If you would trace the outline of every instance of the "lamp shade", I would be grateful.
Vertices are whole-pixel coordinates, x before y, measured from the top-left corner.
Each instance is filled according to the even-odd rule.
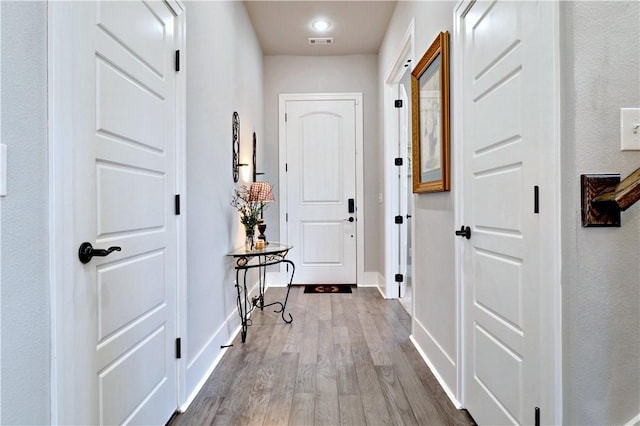
[[[271,184],[267,182],[255,182],[251,184],[249,192],[249,200],[257,202],[269,202],[274,201]]]

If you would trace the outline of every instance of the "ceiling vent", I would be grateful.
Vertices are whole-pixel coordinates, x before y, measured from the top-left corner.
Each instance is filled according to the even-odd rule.
[[[310,45],[321,45],[334,44],[334,40],[331,36],[330,38],[308,38],[308,41]]]

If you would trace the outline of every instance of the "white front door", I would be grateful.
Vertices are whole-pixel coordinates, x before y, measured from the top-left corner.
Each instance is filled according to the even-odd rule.
[[[500,1],[474,3],[461,21],[462,70],[463,126],[462,130],[463,172],[463,225],[471,227],[471,239],[461,239],[463,250],[464,334],[464,404],[479,425],[534,424],[536,406],[540,408],[544,393],[554,391],[543,386],[541,356],[543,350],[553,351],[552,344],[541,337],[542,328],[554,323],[552,318],[541,318],[542,289],[550,283],[543,268],[551,269],[553,253],[544,249],[542,238],[551,231],[543,226],[544,219],[556,215],[551,203],[538,208],[535,198],[537,186],[542,191],[551,191],[543,160],[554,144],[549,136],[553,103],[549,88],[553,86],[552,50],[542,42],[552,30],[548,2],[525,2]],[[545,423],[555,422],[547,410]]]
[[[295,247],[289,255],[296,266],[294,282],[301,284],[356,284],[356,241],[357,237],[356,172],[356,112],[354,100],[288,100],[285,105],[286,123],[286,216],[286,240]]]
[[[75,253],[73,311],[69,325],[73,327],[73,413],[66,421],[77,424],[165,424],[177,407],[175,346],[176,330],[176,218],[173,208],[176,180],[176,82],[174,66],[174,15],[164,2],[76,2],[72,3],[73,23],[72,89],[73,114],[74,184],[73,235],[74,247],[88,241],[96,249],[121,248],[105,257],[95,257],[83,265]]]

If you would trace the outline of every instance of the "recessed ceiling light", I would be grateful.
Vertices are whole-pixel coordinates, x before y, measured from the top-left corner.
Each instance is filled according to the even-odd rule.
[[[312,22],[312,26],[315,30],[320,31],[325,31],[329,29],[331,25],[330,24],[327,20],[321,19],[319,19]]]

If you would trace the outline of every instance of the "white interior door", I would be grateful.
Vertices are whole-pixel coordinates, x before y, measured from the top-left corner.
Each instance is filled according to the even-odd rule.
[[[95,249],[122,248],[106,257],[95,257],[86,264],[76,261],[74,273],[73,327],[74,367],[73,424],[165,424],[177,407],[175,343],[176,333],[176,217],[172,209],[176,183],[176,116],[174,56],[174,15],[164,2],[73,2],[73,17],[73,95],[74,198],[74,245],[90,242]]]
[[[550,2],[475,2],[462,20],[461,30],[463,94],[463,192],[464,202],[463,225],[471,227],[471,240],[463,239],[464,345],[465,366],[464,397],[465,405],[478,424],[497,425],[534,423],[535,408],[541,406],[541,392],[546,391],[541,384],[541,347],[552,347],[541,338],[541,326],[551,321],[540,316],[541,290],[544,286],[541,267],[553,264],[550,252],[540,249],[545,229],[541,226],[543,215],[554,215],[550,205],[542,212],[535,212],[534,187],[544,182],[545,165],[541,160],[553,143],[549,138],[548,117],[553,111],[552,98],[544,96],[553,84],[550,49],[542,47],[543,34],[553,32],[550,23],[541,19]]]
[[[307,284],[323,283],[330,284],[356,284],[356,279],[357,209],[356,202],[356,125],[355,101],[351,100],[288,100],[285,105],[286,123],[286,139],[287,241],[295,247],[289,255],[296,265],[294,283]]]
[[[412,194],[411,163],[412,159],[410,122],[411,112],[410,87],[411,79],[410,67],[406,67],[405,72],[398,86],[398,97],[402,102],[403,107],[398,108],[398,157],[402,159],[402,166],[398,167],[399,213],[403,220],[402,224],[398,226],[400,235],[399,260],[399,270],[403,277],[399,287],[399,298],[410,297],[411,271],[411,228]]]

